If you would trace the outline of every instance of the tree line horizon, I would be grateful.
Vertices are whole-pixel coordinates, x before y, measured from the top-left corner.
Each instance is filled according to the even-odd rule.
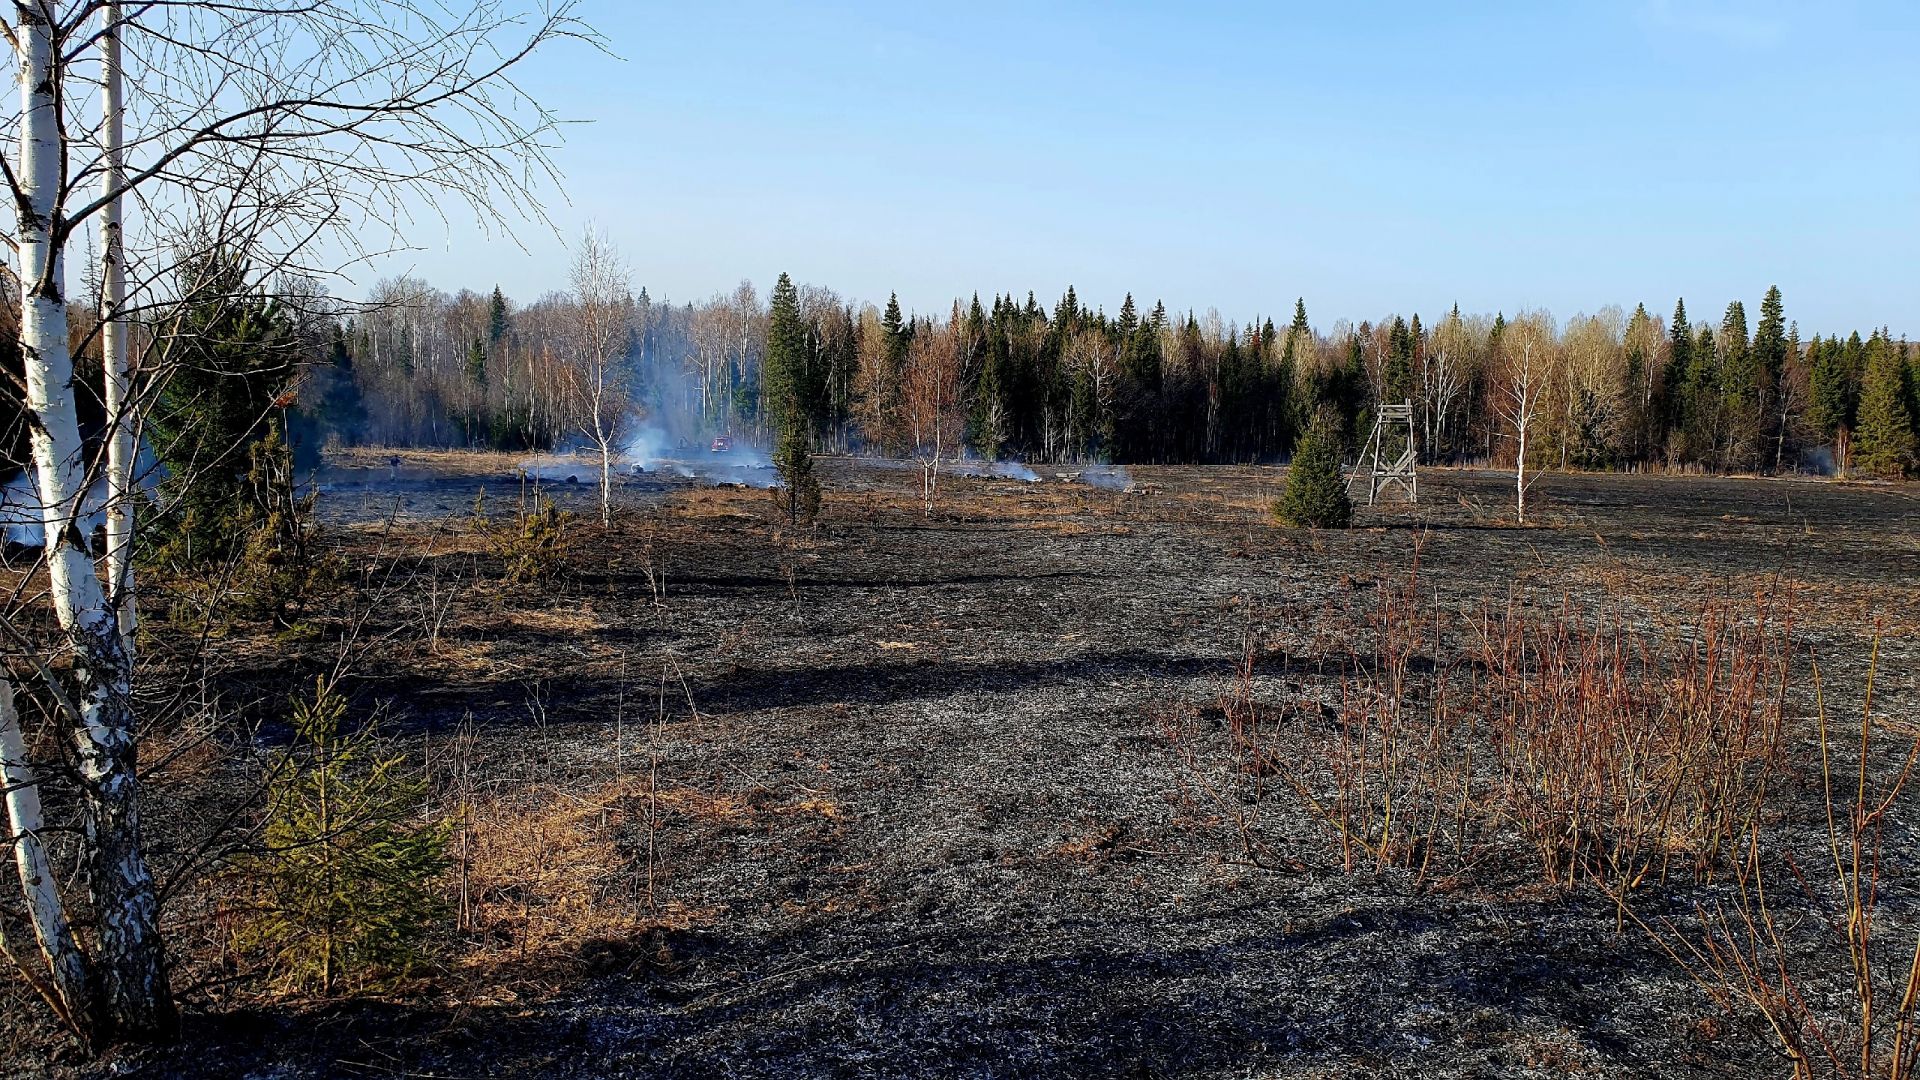
[[[1732,300],[1716,322],[1691,318],[1682,299],[1670,317],[1612,306],[1559,323],[1549,311],[1463,315],[1456,306],[1429,325],[1416,313],[1314,329],[1302,297],[1285,325],[1139,307],[1129,293],[1115,316],[1083,303],[1070,285],[1049,310],[1032,292],[955,300],[944,318],[903,312],[895,295],[884,306],[852,303],[826,287],[792,284],[784,274],[766,304],[750,282],[703,302],[655,302],[643,288],[627,297],[629,344],[623,373],[640,409],[672,428],[774,441],[768,386],[781,385],[816,450],[907,457],[928,451],[923,398],[953,412],[961,452],[1042,462],[1211,463],[1286,461],[1315,414],[1331,411],[1348,439],[1363,438],[1376,402],[1413,402],[1423,463],[1511,463],[1516,436],[1493,401],[1520,324],[1544,355],[1545,387],[1529,447],[1529,462],[1556,468],[1686,467],[1711,471],[1850,470],[1897,476],[1915,469],[1917,352],[1884,328],[1802,340],[1777,288],[1767,290],[1751,328],[1744,302]],[[535,450],[565,446],[577,425],[564,394],[570,296],[557,292],[517,307],[500,292],[444,294],[413,278],[379,284],[366,313],[339,321],[328,353],[336,376],[347,376],[360,403],[334,437],[374,445]],[[768,348],[779,305],[801,330],[793,346]]]
[[[1314,417],[1326,413],[1349,445],[1365,438],[1377,402],[1413,402],[1421,463],[1512,465],[1518,437],[1497,399],[1515,343],[1524,335],[1545,385],[1529,422],[1531,467],[1589,469],[1681,468],[1720,472],[1808,471],[1907,476],[1920,464],[1920,351],[1884,328],[1802,340],[1777,288],[1768,289],[1751,329],[1743,301],[1731,301],[1717,322],[1691,319],[1682,299],[1669,317],[1611,306],[1560,323],[1544,309],[1462,315],[1457,306],[1429,324],[1418,313],[1315,328],[1300,297],[1287,324],[1139,307],[1129,292],[1115,316],[1084,304],[1070,285],[1049,310],[1030,292],[954,301],[944,318],[903,312],[898,302],[857,304],[822,286],[794,286],[784,273],[764,304],[751,282],[701,302],[655,302],[645,288],[617,294],[627,344],[612,376],[630,402],[626,424],[662,427],[692,446],[722,432],[772,446],[789,412],[814,451],[904,457],[959,454],[1045,463],[1191,464],[1289,461]],[[292,403],[286,427],[306,444],[541,451],[567,447],[586,425],[575,379],[576,296],[558,291],[518,306],[500,291],[444,293],[413,277],[382,280],[359,309],[260,296],[258,327],[286,323],[248,359],[244,340],[223,349],[250,375],[283,373],[266,395]],[[17,430],[6,456],[25,460]]]

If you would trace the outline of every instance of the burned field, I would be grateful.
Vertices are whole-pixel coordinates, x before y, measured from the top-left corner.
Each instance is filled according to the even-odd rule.
[[[1819,857],[1820,776],[1806,657],[1817,654],[1830,714],[1855,730],[1874,641],[1880,649],[1866,771],[1885,783],[1919,724],[1920,502],[1911,488],[1729,479],[1549,475],[1537,485],[1538,521],[1513,523],[1508,475],[1423,473],[1421,506],[1362,509],[1351,532],[1276,528],[1266,511],[1285,474],[1266,468],[1135,468],[1127,491],[1054,478],[949,477],[928,515],[913,470],[823,459],[822,526],[797,536],[778,529],[767,493],[653,474],[620,478],[613,524],[600,527],[591,467],[550,475],[541,490],[572,512],[552,564],[512,580],[523,491],[512,460],[479,454],[333,461],[319,508],[340,584],[284,627],[224,627],[200,680],[233,712],[190,751],[156,762],[151,828],[178,871],[243,794],[243,763],[278,737],[289,696],[347,658],[355,715],[383,715],[390,738],[430,775],[437,807],[461,818],[450,924],[431,962],[352,1001],[321,1004],[279,994],[240,964],[188,973],[192,1051],[151,1051],[112,1064],[139,1075],[965,1076],[1746,1075],[1787,1070],[1756,1014],[1716,1003],[1638,921],[1687,929],[1700,904],[1729,899],[1728,872],[1666,872],[1695,854],[1666,817],[1673,855],[1614,901],[1619,881],[1571,871],[1554,880],[1519,825],[1401,827],[1406,844],[1342,845],[1341,829],[1388,836],[1371,805],[1338,817],[1329,800],[1379,783],[1352,773],[1353,701],[1389,654],[1416,712],[1450,671],[1465,685],[1488,682],[1487,645],[1464,628],[1572,615],[1655,643],[1687,638],[1713,610],[1793,654],[1758,819],[1803,859]],[[1910,943],[1919,915],[1911,815],[1893,825],[1884,854],[1882,932]],[[218,875],[185,873],[168,904],[179,935],[225,936]],[[1783,909],[1789,950],[1824,972],[1818,906]],[[17,1033],[35,1067],[78,1072],[49,1030]],[[1430,820],[1480,798],[1479,780],[1458,780],[1460,799],[1418,802]]]

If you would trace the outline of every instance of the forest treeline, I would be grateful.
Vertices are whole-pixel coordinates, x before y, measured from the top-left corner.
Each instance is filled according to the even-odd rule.
[[[617,375],[633,404],[631,418],[696,445],[723,431],[770,446],[769,385],[791,398],[816,449],[902,456],[961,453],[1044,462],[1201,463],[1288,460],[1313,417],[1329,412],[1351,443],[1364,439],[1375,402],[1411,400],[1423,462],[1513,462],[1517,414],[1502,404],[1523,341],[1538,400],[1527,410],[1529,463],[1556,469],[1696,468],[1712,471],[1853,470],[1891,476],[1915,471],[1920,351],[1882,329],[1803,339],[1772,288],[1751,321],[1742,301],[1730,302],[1716,321],[1694,319],[1681,301],[1669,317],[1612,307],[1559,322],[1550,313],[1403,315],[1316,330],[1299,300],[1285,323],[1143,309],[1128,295],[1115,314],[1084,304],[1071,287],[1048,309],[1031,294],[959,301],[937,317],[851,302],[820,286],[777,289],[767,303],[748,282],[701,303],[656,302],[644,288],[624,299],[628,345]],[[578,387],[576,298],[560,292],[517,306],[499,291],[444,293],[412,278],[386,280],[354,314],[306,315],[293,339],[307,344],[289,427],[307,440],[389,446],[549,449],[576,441],[585,423]],[[800,340],[769,350],[775,307],[784,304]]]

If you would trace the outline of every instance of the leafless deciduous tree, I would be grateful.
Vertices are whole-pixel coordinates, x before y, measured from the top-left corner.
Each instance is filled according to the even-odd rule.
[[[1082,440],[1090,439],[1104,450],[1110,442],[1111,426],[1120,379],[1120,342],[1118,338],[1097,330],[1082,330],[1072,335],[1067,344],[1069,366],[1082,382],[1090,399],[1081,410],[1085,422],[1092,425],[1092,431],[1074,433]]]
[[[1519,522],[1525,523],[1526,498],[1530,482],[1527,475],[1529,438],[1539,421],[1540,406],[1551,374],[1555,334],[1549,317],[1543,313],[1523,313],[1507,325],[1500,342],[1498,375],[1494,394],[1498,413],[1512,430],[1516,443],[1516,511]]]
[[[1442,456],[1451,451],[1459,426],[1457,415],[1462,409],[1468,388],[1479,372],[1485,330],[1462,317],[1456,309],[1433,330],[1432,339],[1423,353],[1421,369],[1423,444],[1429,455]]]
[[[611,460],[632,406],[632,391],[626,363],[632,338],[634,306],[629,273],[606,238],[589,229],[583,237],[571,269],[573,323],[569,341],[569,375],[578,412],[577,425],[598,453],[602,525],[611,522]]]
[[[950,325],[935,329],[925,323],[909,344],[901,389],[902,406],[914,456],[922,468],[924,512],[931,515],[938,492],[940,464],[959,455],[965,431],[962,373],[963,355]]]
[[[461,9],[401,0],[249,0],[220,4],[144,3],[123,7],[97,0],[15,0],[0,30],[16,61],[17,110],[4,118],[15,146],[0,162],[14,211],[8,242],[18,266],[27,422],[42,511],[51,599],[68,673],[38,664],[74,746],[93,926],[90,944],[63,933],[57,882],[20,862],[21,883],[53,911],[37,921],[52,998],[84,1041],[169,1035],[175,1026],[155,885],[143,851],[136,719],[132,712],[131,512],[116,505],[104,583],[85,532],[87,496],[104,467],[80,436],[66,272],[69,249],[95,228],[106,235],[105,296],[114,403],[105,464],[122,477],[112,485],[122,504],[132,497],[124,478],[141,405],[126,389],[124,321],[164,303],[175,239],[195,230],[218,250],[235,233],[282,273],[328,251],[347,262],[380,246],[374,223],[408,224],[421,206],[465,205],[486,221],[503,193],[521,207],[536,206],[531,186],[546,173],[553,118],[524,95],[512,76],[519,62],[554,38],[587,36],[567,1],[528,16],[485,1]],[[38,792],[36,762],[8,750],[9,828],[19,835],[36,799],[14,800],[10,792]],[[104,124],[83,109],[95,86],[105,87]],[[132,290],[120,284],[138,249],[149,258]],[[130,240],[136,212],[147,242]]]

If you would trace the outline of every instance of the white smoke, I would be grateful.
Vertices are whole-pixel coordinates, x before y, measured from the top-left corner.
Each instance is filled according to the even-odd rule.
[[[623,448],[623,468],[630,473],[661,474],[693,480],[710,485],[773,488],[780,485],[766,450],[729,436],[730,449],[716,449],[717,439],[696,443],[682,437],[676,437],[650,420],[635,422],[634,433]]]
[[[1133,480],[1128,472],[1123,466],[1089,466],[1080,472],[1075,478],[1082,482],[1103,490],[1126,491],[1133,487]]]
[[[0,488],[0,539],[17,546],[38,548],[45,543],[44,513],[45,505],[40,495],[37,469],[25,468]],[[159,485],[167,471],[158,461],[149,444],[141,440],[134,463],[134,481],[149,500],[156,499]],[[83,498],[80,528],[83,535],[91,537],[104,527],[107,498],[106,482],[103,475],[91,485]]]
[[[767,450],[752,444],[747,435],[717,428],[701,413],[699,392],[673,357],[641,356],[638,400],[622,428],[628,433],[621,444],[618,471],[627,475],[659,475],[686,479],[709,485],[772,488],[780,486]],[[730,449],[714,449],[724,439]]]
[[[979,477],[991,477],[1016,480],[1029,483],[1039,482],[1041,478],[1033,469],[1019,462],[986,462],[970,455],[957,460],[951,467],[956,475]]]

